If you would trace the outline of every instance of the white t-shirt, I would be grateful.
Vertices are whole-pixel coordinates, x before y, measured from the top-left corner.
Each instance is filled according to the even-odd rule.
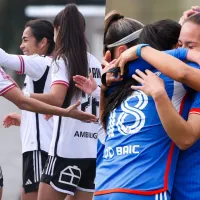
[[[54,127],[53,136],[50,148],[49,154],[53,156],[56,155],[66,158],[96,158],[97,142],[97,136],[99,124],[97,123],[86,123],[72,118],[64,117],[60,117],[54,116]],[[75,104],[77,100],[81,99],[81,104],[79,108],[89,113],[92,113],[98,116],[99,114],[99,99],[94,98],[89,95],[83,95],[78,98],[74,97],[72,99],[71,104]],[[68,75],[64,61],[61,59],[57,61],[58,66],[54,63],[52,67],[52,84],[61,83],[65,84],[67,88],[69,84]],[[88,53],[89,72],[92,72],[95,79],[98,85],[100,85],[101,79],[101,65],[99,61],[92,55]]]
[[[5,73],[1,67],[0,68],[0,96],[1,96],[3,95],[11,89],[15,87],[17,86],[10,80],[9,81],[9,76]]]
[[[6,68],[13,70],[18,71],[19,74],[26,74],[23,91],[26,91],[32,93],[49,93],[51,84],[51,68],[49,67],[52,63],[52,58],[47,56],[40,56],[36,54],[31,56],[21,55],[14,55],[8,54],[0,48],[0,65]],[[23,110],[22,110],[20,130],[21,135],[22,147],[22,153],[29,151],[38,150],[42,150],[46,152],[49,152],[50,143],[52,138],[53,123],[53,119],[45,120],[43,115]]]

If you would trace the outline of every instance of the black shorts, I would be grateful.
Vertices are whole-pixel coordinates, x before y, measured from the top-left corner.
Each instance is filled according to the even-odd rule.
[[[48,153],[42,151],[34,150],[36,151],[31,151],[23,153],[23,186],[25,193],[35,192],[39,190],[38,189],[42,173],[42,171],[44,167],[48,157]]]
[[[94,192],[95,187],[94,183],[96,167],[96,159],[73,159],[63,158],[59,157],[49,156],[43,171],[41,182],[43,182],[51,185],[56,191],[72,195],[74,195],[76,189],[87,192]]]
[[[4,187],[3,186],[3,176],[1,166],[0,168],[0,188]]]

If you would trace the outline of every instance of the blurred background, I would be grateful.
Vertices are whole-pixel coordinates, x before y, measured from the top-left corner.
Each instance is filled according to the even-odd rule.
[[[192,5],[193,6],[200,5],[200,1],[198,0],[122,0],[106,0],[106,13],[107,13],[112,10],[117,10],[127,17],[131,17],[136,19],[140,21],[145,24],[151,23],[158,20],[163,19],[168,19],[179,20],[179,19],[184,11],[190,9]]]
[[[102,54],[103,34],[105,10],[105,0],[19,0],[21,1],[13,0],[0,0],[0,11],[1,15],[0,22],[0,47],[9,53],[18,54],[22,53],[19,48],[21,42],[21,38],[25,23],[30,19],[41,18],[52,21],[57,13],[64,8],[67,3],[77,3],[79,10],[84,16],[86,20],[86,35],[89,45],[87,50],[97,57],[101,62]],[[20,113],[20,110],[14,105],[3,98],[0,98],[0,105],[1,109],[0,116],[0,164],[2,167],[4,179],[3,200],[20,200],[20,191],[22,183],[22,173],[21,148],[19,128],[17,127],[12,127],[8,129],[3,128],[2,123],[4,117],[11,112],[16,112]],[[17,82],[21,86],[24,80],[24,76],[15,75],[17,74],[11,71],[7,71]]]

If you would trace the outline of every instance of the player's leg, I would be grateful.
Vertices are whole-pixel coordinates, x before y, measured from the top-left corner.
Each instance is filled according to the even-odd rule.
[[[23,186],[21,194],[21,199],[24,200],[37,200],[38,191],[40,180],[42,174],[42,170],[44,166],[44,164],[48,156],[48,154],[42,151],[28,151],[30,152],[25,152],[23,155]]]
[[[24,188],[22,188],[21,195],[21,200],[37,200],[37,196],[38,192],[32,192],[26,193]]]
[[[85,192],[78,190],[77,189],[74,196],[70,196],[70,195],[66,197],[66,199],[64,200],[92,200],[93,196],[93,192]]]
[[[38,200],[64,200],[67,195],[64,193],[56,191],[52,186],[46,183],[42,182],[41,182],[39,186],[38,196]]]
[[[1,187],[0,190],[0,200],[2,199],[3,187]]]

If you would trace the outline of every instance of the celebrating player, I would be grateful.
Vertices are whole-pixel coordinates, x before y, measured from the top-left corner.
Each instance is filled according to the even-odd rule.
[[[43,93],[50,91],[51,81],[51,71],[50,67],[52,60],[50,56],[54,49],[54,40],[53,42],[54,34],[53,26],[48,20],[32,20],[26,23],[22,38],[22,43],[20,47],[23,52],[26,56],[20,56],[7,54],[0,48],[1,62],[2,66],[17,71],[21,74],[26,74],[24,85],[24,95],[28,92]],[[43,168],[48,157],[48,153],[52,137],[53,123],[53,119],[47,120],[44,119],[43,115],[22,110],[22,117],[15,113],[6,116],[4,120],[5,127],[8,127],[12,125],[20,125],[21,138],[22,142],[23,170],[23,181],[22,198],[23,200],[30,199],[37,200],[37,192]]]

